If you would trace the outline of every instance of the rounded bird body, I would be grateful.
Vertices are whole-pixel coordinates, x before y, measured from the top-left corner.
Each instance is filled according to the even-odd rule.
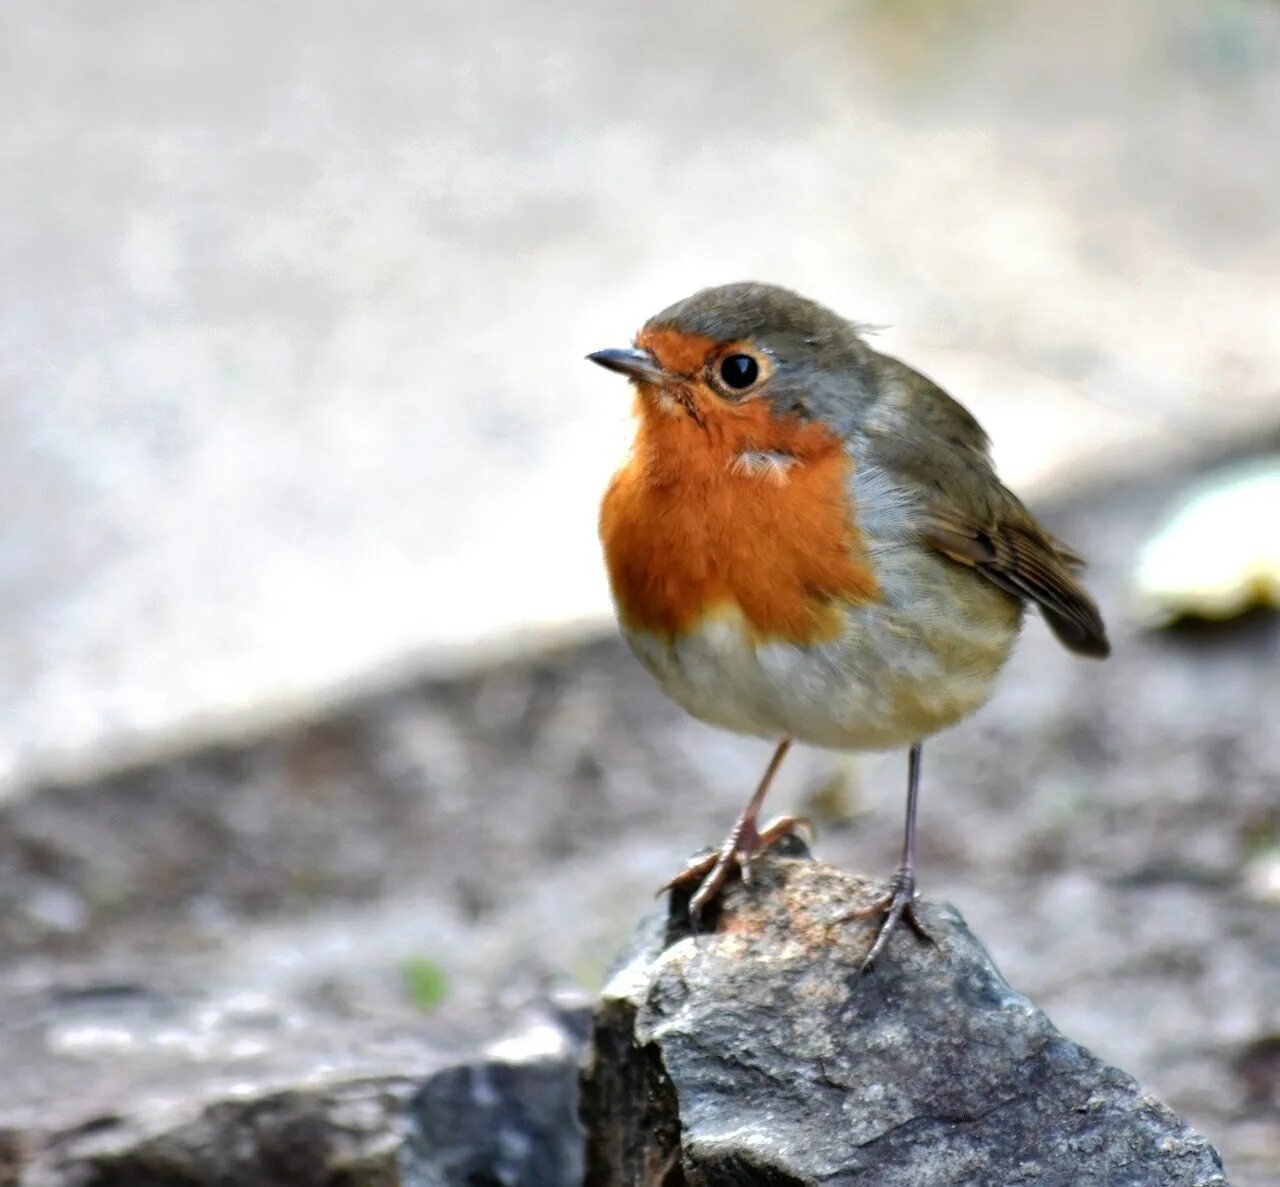
[[[1099,611],[1074,577],[1080,560],[1038,525],[993,471],[986,434],[968,412],[927,378],[867,345],[857,326],[812,301],[773,286],[741,283],[702,291],[650,319],[630,349],[597,351],[592,360],[628,375],[636,385],[637,434],[631,453],[610,484],[601,507],[601,538],[620,627],[635,654],[668,694],[696,717],[727,729],[782,740],[771,774],[791,738],[826,747],[860,749],[912,746],[983,705],[1017,637],[1026,603],[1035,603],[1063,644],[1086,655],[1105,655],[1108,647]],[[732,861],[744,864],[761,838],[749,807],[699,891],[714,894]],[[910,912],[899,888],[897,917]]]
[[[983,704],[1018,632],[1022,603],[972,571],[938,556],[915,537],[912,499],[865,455],[858,439],[842,439],[818,426],[776,428],[766,437],[727,435],[716,445],[699,440],[703,431],[688,416],[651,426],[644,410],[635,449],[604,497],[601,520],[606,559],[622,632],[638,658],[668,694],[696,717],[727,729],[769,738],[786,736],[827,748],[876,749],[908,745],[956,721]],[[672,448],[671,437],[696,434],[690,445]]]

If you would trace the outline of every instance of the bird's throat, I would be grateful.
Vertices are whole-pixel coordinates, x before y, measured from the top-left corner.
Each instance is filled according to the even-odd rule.
[[[849,496],[850,459],[839,438],[821,425],[774,421],[763,401],[752,401],[705,416],[702,426],[689,417],[642,409],[633,453],[610,484],[601,509],[600,529],[611,585],[620,614],[630,626],[673,638],[709,615],[729,614],[740,618],[756,638],[808,642],[833,637],[841,627],[844,604],[865,602],[879,597],[875,578],[867,563]],[[736,461],[745,452],[785,454],[795,459],[785,483],[763,480]]]

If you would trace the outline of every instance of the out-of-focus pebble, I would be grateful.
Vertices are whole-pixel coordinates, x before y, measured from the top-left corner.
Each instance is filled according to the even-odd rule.
[[[809,791],[802,799],[802,815],[818,828],[837,829],[848,827],[865,810],[857,760],[848,756],[842,756],[833,764],[827,777]]]
[[[1214,472],[1191,488],[1141,550],[1132,579],[1138,617],[1149,626],[1162,627],[1184,618],[1224,621],[1261,606],[1280,607],[1280,456],[1272,456]]]
[[[1254,901],[1280,907],[1280,847],[1272,847],[1263,850],[1249,859],[1244,866],[1244,883],[1246,892]]]

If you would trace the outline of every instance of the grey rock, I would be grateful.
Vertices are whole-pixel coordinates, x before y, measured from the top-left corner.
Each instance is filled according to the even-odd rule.
[[[871,972],[857,976],[873,927],[849,913],[870,901],[880,887],[810,860],[767,857],[750,885],[729,890],[713,933],[691,938],[674,901],[669,919],[650,919],[604,991],[584,1080],[583,1115],[589,1130],[587,1184],[600,1187],[839,1184],[902,1187],[977,1185],[1205,1187],[1226,1184],[1221,1159],[1209,1143],[1134,1080],[1061,1034],[1029,1000],[1010,988],[952,906],[922,900],[918,909],[933,946],[903,929]]]
[[[474,1187],[479,1183],[508,1187],[577,1187],[583,1176],[583,1136],[577,1122],[578,1068],[572,1057],[513,1063],[496,1061],[456,1067],[431,1079],[415,1096],[408,1111],[411,1136],[402,1160],[404,1187]]]
[[[26,1067],[42,1074],[28,1108],[0,1110],[0,1187],[476,1187],[568,1187],[581,1183],[583,1139],[576,1118],[578,1071],[588,1029],[587,1009],[541,1005],[513,1018],[505,1038],[482,1046],[447,1022],[408,1017],[391,1022],[333,1014],[304,1016],[298,1007],[233,1019],[208,1001],[181,1001],[158,993],[117,992],[96,1000],[47,1001],[27,1025],[12,1008],[0,1029],[0,1056],[6,1069]],[[74,1045],[64,1042],[72,1032],[85,1037]],[[94,1050],[92,1035],[110,1039]]]

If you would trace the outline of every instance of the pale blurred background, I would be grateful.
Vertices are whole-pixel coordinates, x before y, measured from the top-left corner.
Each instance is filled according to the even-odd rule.
[[[291,713],[321,692],[406,659],[451,662],[486,644],[608,613],[593,526],[599,491],[627,440],[628,398],[581,356],[629,337],[648,314],[702,285],[749,277],[790,284],[884,330],[881,345],[921,366],[968,403],[992,432],[1004,474],[1031,491],[1081,481],[1237,424],[1276,404],[1280,368],[1280,9],[1262,0],[1132,0],[1131,4],[889,0],[788,4],[378,3],[15,4],[0,14],[0,161],[0,466],[9,490],[0,555],[0,780],[10,786],[106,752],[144,753],[176,731],[211,731],[266,710]]]
[[[588,350],[625,343],[649,314],[704,284],[751,278],[788,284],[882,330],[876,342],[931,374],[980,416],[1006,478],[1088,555],[1118,648],[1107,666],[1073,662],[1035,624],[991,709],[929,750],[921,839],[925,890],[955,899],[1008,974],[1070,1033],[1142,1077],[1223,1147],[1238,1185],[1280,1182],[1280,868],[1280,631],[1178,646],[1142,633],[1130,618],[1127,579],[1136,550],[1186,476],[1238,443],[1280,437],[1280,6],[1270,0],[872,0],[755,4],[237,0],[214,6],[17,1],[0,9],[0,471],[0,990],[120,980],[197,986],[216,1003],[252,990],[288,1017],[341,1007],[342,1019],[476,1002],[517,978],[592,989],[654,889],[693,848],[719,839],[758,773],[764,750],[690,722],[662,700],[614,639],[594,528],[599,493],[629,440],[625,385],[582,361]],[[886,874],[896,853],[903,762],[801,754],[786,768],[774,805],[822,818],[821,856]],[[0,1075],[0,1120],[47,1108],[34,1083]],[[92,1041],[57,1073],[117,1101],[135,1092],[91,1077]],[[227,1083],[252,1083],[257,1064],[231,1052]]]

